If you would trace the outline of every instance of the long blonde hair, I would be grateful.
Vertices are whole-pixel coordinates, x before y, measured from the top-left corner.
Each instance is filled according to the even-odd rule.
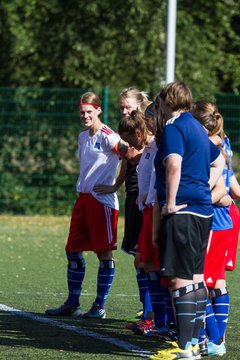
[[[217,107],[216,104],[210,101],[203,100],[199,100],[199,101],[194,102],[191,109],[191,112],[196,119],[207,129],[209,137],[210,136],[216,135],[220,137],[222,141],[223,141],[225,137],[224,128],[223,130],[224,122],[222,115],[219,112]],[[218,147],[223,155],[227,164],[229,164],[229,160],[228,156],[220,144]]]
[[[120,100],[124,98],[132,98],[136,100],[137,106],[137,110],[138,110],[144,113],[145,109],[142,111],[141,106],[142,106],[144,102],[149,101],[148,98],[147,93],[143,91],[139,91],[137,88],[133,87],[129,87],[124,89],[120,92],[119,97]]]
[[[220,136],[222,140],[224,139],[223,122],[223,118],[221,114],[219,112],[216,105],[213,102],[204,100],[201,100],[194,102],[191,108],[191,112],[196,119],[200,121],[203,126],[208,130],[209,135],[216,135]]]

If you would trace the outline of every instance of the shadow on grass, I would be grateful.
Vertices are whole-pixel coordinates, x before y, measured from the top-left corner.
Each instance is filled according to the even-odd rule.
[[[20,316],[8,312],[0,311],[0,343],[4,346],[18,348],[30,348],[45,349],[69,352],[78,352],[84,354],[108,354],[132,357],[137,356],[141,353],[150,352],[154,352],[161,344],[154,339],[133,335],[131,331],[125,329],[125,322],[114,319],[97,320],[87,319],[82,319],[50,318],[46,317],[42,314],[34,314],[32,315],[53,321],[52,323],[43,322]],[[63,327],[59,327],[54,321],[63,325]]]

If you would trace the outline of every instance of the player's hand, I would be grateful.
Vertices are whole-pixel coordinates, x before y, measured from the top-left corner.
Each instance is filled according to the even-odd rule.
[[[226,206],[230,206],[232,204],[232,200],[231,196],[230,196],[227,194],[224,196],[216,203],[214,205],[225,207]]]
[[[142,204],[146,207],[147,207],[146,203],[147,197],[147,195],[145,194],[142,199]]]
[[[117,191],[117,190],[115,185],[107,185],[101,184],[97,184],[93,187],[93,191],[97,193],[98,194],[102,195],[112,193]]]
[[[165,204],[162,208],[161,211],[161,216],[164,216],[168,215],[173,214],[182,209],[187,207],[188,205],[186,204],[170,206]]]
[[[142,150],[139,150],[134,147],[129,147],[129,148],[126,154],[126,158],[134,165],[134,164],[138,164],[142,154]]]

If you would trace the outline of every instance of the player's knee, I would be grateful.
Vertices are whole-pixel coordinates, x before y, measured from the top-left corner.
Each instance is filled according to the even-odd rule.
[[[224,286],[220,288],[215,288],[211,290],[211,296],[214,298],[221,297],[219,296],[227,295],[228,293],[227,287]]]
[[[65,252],[68,260],[68,269],[75,270],[77,270],[85,267],[85,259],[83,257],[82,253]]]
[[[218,279],[215,284],[214,287],[214,289],[225,288],[226,288],[226,281],[223,279]]]
[[[97,256],[100,261],[109,260],[113,260],[113,258],[112,251],[110,250],[106,251],[100,253],[97,253]]]
[[[111,260],[100,260],[99,263],[99,267],[101,268],[110,269],[114,269],[115,267],[115,263],[113,259],[109,259]]]

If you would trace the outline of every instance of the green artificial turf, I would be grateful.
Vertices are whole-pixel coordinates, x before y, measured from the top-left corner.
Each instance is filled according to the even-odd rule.
[[[41,321],[42,318],[49,319],[43,312],[48,308],[58,306],[64,303],[67,294],[65,244],[68,233],[69,217],[36,217],[0,216],[0,245],[1,249],[0,264],[0,303],[12,308],[26,312],[24,313],[13,313],[9,311],[0,310],[0,359],[85,359],[106,360],[135,359],[144,356],[144,351],[150,351],[154,352],[162,346],[157,340],[133,335],[130,331],[125,329],[125,323],[122,319],[126,316],[134,314],[140,305],[133,262],[133,257],[126,254],[119,250],[114,253],[116,265],[116,275],[106,305],[107,319],[98,321],[91,320],[58,318],[60,325]],[[239,258],[237,268],[234,272],[227,274],[228,284],[231,300],[230,317],[226,335],[227,353],[222,359],[240,359],[240,309],[239,305],[240,295],[239,281],[240,277]],[[95,297],[98,262],[95,255],[91,253],[85,253],[86,265],[86,276],[84,280],[81,301],[81,307],[84,312],[89,309]],[[118,237],[121,244],[123,230],[123,219],[120,217]],[[37,320],[33,320],[31,314],[37,315]],[[137,349],[143,350],[138,354]],[[73,326],[67,329],[67,325]],[[31,318],[27,317],[30,312]]]

